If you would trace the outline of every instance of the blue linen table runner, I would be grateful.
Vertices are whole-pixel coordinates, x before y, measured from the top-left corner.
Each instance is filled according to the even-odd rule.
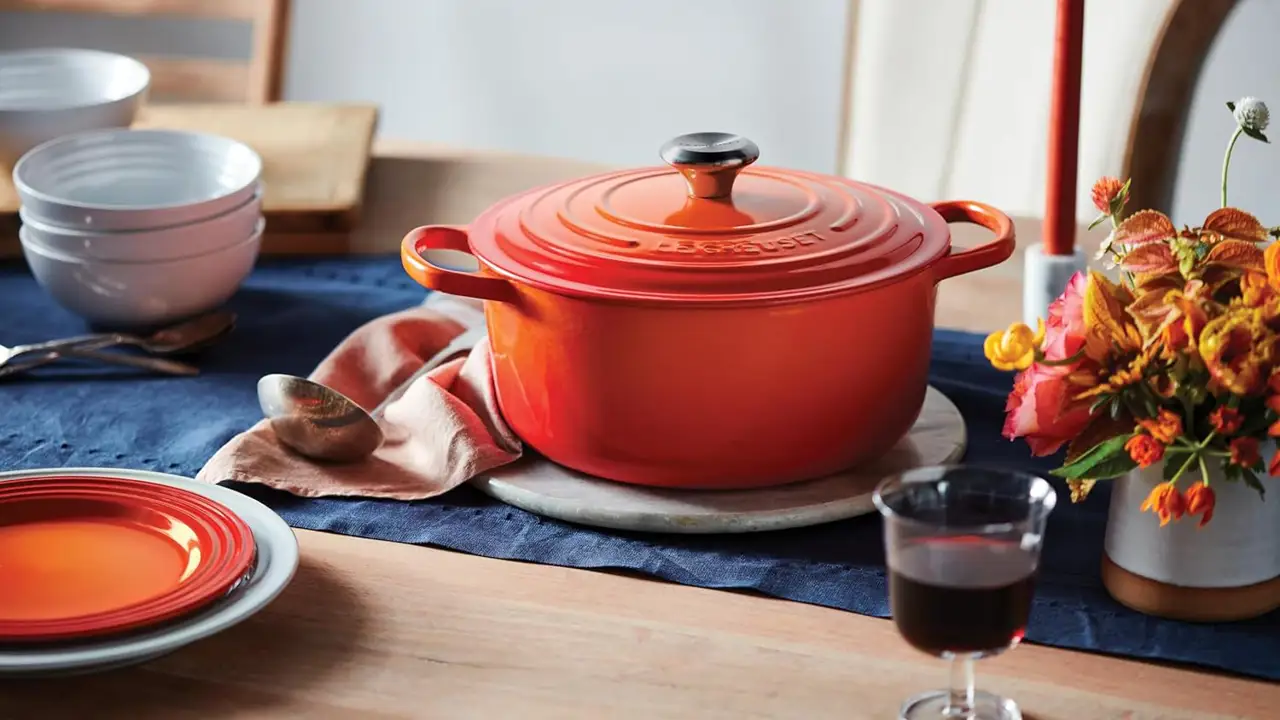
[[[220,446],[260,418],[254,385],[268,371],[306,375],[350,331],[372,318],[422,302],[424,291],[405,276],[396,257],[366,257],[263,261],[231,304],[241,317],[236,333],[199,360],[203,373],[194,379],[141,376],[129,369],[67,366],[0,382],[0,467],[7,470],[73,466],[129,467],[193,476]],[[258,486],[234,486],[275,508],[293,527],[439,547],[486,556],[582,568],[628,570],[687,585],[749,591],[881,617],[888,614],[880,518],[872,515],[811,528],[743,535],[699,536],[655,535],[590,529],[539,517],[502,504],[466,486],[432,500],[411,503],[369,499],[302,499]],[[1060,503],[1050,522],[1027,640],[1052,646],[1197,665],[1280,681],[1280,611],[1253,621],[1229,624],[1190,624],[1147,617],[1120,606],[1105,593],[1098,576],[1109,492],[1101,485],[1085,504]],[[966,418],[970,443],[965,461],[1044,472],[1057,460],[1031,458],[1023,443],[1008,443],[999,434],[1010,376],[990,369],[981,355],[981,337],[942,329],[935,334],[930,382],[954,401]],[[19,263],[0,264],[0,343],[13,344],[84,333],[84,323],[56,306]]]

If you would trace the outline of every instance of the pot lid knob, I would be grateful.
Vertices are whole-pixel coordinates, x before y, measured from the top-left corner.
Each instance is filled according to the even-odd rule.
[[[754,142],[740,135],[716,132],[702,132],[681,135],[665,143],[659,151],[662,159],[677,170],[685,177],[690,197],[711,199],[728,197],[738,173],[759,158],[759,148]]]

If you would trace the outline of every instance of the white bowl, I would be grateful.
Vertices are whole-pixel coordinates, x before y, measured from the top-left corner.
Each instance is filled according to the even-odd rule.
[[[21,158],[13,170],[14,185],[30,219],[71,229],[103,231],[150,230],[202,220],[224,213],[246,202],[257,191],[262,168],[261,157],[247,145],[223,136],[185,131],[113,129],[61,137],[34,148]]]
[[[65,135],[98,129],[127,127],[132,124],[149,87],[150,73],[140,61],[121,55],[86,49],[38,49],[0,52],[0,166],[11,167],[27,151],[46,141]]]
[[[42,222],[29,216],[25,207],[19,211],[27,242],[52,252],[76,258],[132,262],[151,262],[176,259],[205,254],[242,241],[252,235],[261,219],[262,194],[260,190],[241,206],[208,219],[161,229],[131,232],[125,231],[89,231],[63,228]]]
[[[134,263],[79,259],[50,251],[30,242],[26,227],[19,231],[25,257],[36,279],[61,306],[95,324],[113,327],[145,327],[161,325],[217,308],[229,299],[252,270],[258,256],[264,223],[260,222],[252,236],[241,242],[207,254],[151,263]]]

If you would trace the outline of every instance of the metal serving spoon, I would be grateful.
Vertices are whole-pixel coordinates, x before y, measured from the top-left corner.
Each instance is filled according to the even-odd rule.
[[[354,462],[370,456],[384,442],[384,435],[378,421],[391,403],[400,398],[415,381],[462,353],[469,352],[484,335],[483,330],[473,329],[460,334],[397,388],[371,412],[367,412],[344,395],[319,383],[295,376],[283,374],[273,374],[262,377],[258,384],[258,396],[261,409],[280,442],[302,455],[312,459],[333,462]]]
[[[101,352],[105,348],[117,346],[136,346],[151,354],[168,355],[191,351],[209,345],[228,333],[235,327],[236,315],[228,311],[215,311],[144,336],[121,333],[110,333],[86,335],[6,348],[0,345],[0,377],[38,367],[65,357],[74,357],[183,375],[198,375],[198,369],[186,364],[162,359],[115,353]]]

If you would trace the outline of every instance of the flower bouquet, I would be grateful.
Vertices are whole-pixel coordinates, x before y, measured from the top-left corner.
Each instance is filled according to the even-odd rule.
[[[1250,213],[1227,205],[1226,183],[1231,155],[1241,135],[1266,142],[1267,109],[1260,101],[1248,98],[1228,105],[1237,121],[1223,164],[1221,206],[1196,227],[1177,227],[1167,215],[1150,209],[1127,213],[1128,183],[1105,177],[1095,184],[1091,198],[1101,214],[1094,225],[1109,221],[1113,229],[1098,253],[1119,279],[1098,272],[1076,273],[1035,330],[1020,323],[986,338],[984,352],[996,368],[1019,371],[1006,406],[1005,437],[1024,438],[1036,456],[1050,455],[1066,447],[1065,461],[1054,473],[1067,481],[1073,502],[1083,501],[1099,481],[1113,480],[1102,563],[1102,582],[1118,601],[1140,611],[1184,620],[1217,621],[1256,617],[1280,606],[1280,503],[1263,501],[1267,476],[1280,475],[1274,440],[1280,437],[1280,243],[1280,228],[1268,227]]]
[[[1114,228],[1098,253],[1120,277],[1116,283],[1100,272],[1077,273],[1035,331],[1020,322],[985,339],[984,353],[997,369],[1020,371],[1008,400],[1004,436],[1025,439],[1036,456],[1050,455],[1066,446],[1065,463],[1053,473],[1067,480],[1073,501],[1084,500],[1096,483],[1162,463],[1160,480],[1146,495],[1140,509],[1158,514],[1161,526],[1190,516],[1202,527],[1214,519],[1218,482],[1243,484],[1264,495],[1264,475],[1280,475],[1280,460],[1264,461],[1263,447],[1280,435],[1280,244],[1263,247],[1280,229],[1268,227],[1248,212],[1226,205],[1226,180],[1232,151],[1242,134],[1264,142],[1268,111],[1262,102],[1249,98],[1228,105],[1237,121],[1223,164],[1222,204],[1197,227],[1178,228],[1166,214],[1150,209],[1127,214],[1128,183],[1105,177],[1094,185],[1091,198],[1101,214],[1093,226],[1109,221]]]

